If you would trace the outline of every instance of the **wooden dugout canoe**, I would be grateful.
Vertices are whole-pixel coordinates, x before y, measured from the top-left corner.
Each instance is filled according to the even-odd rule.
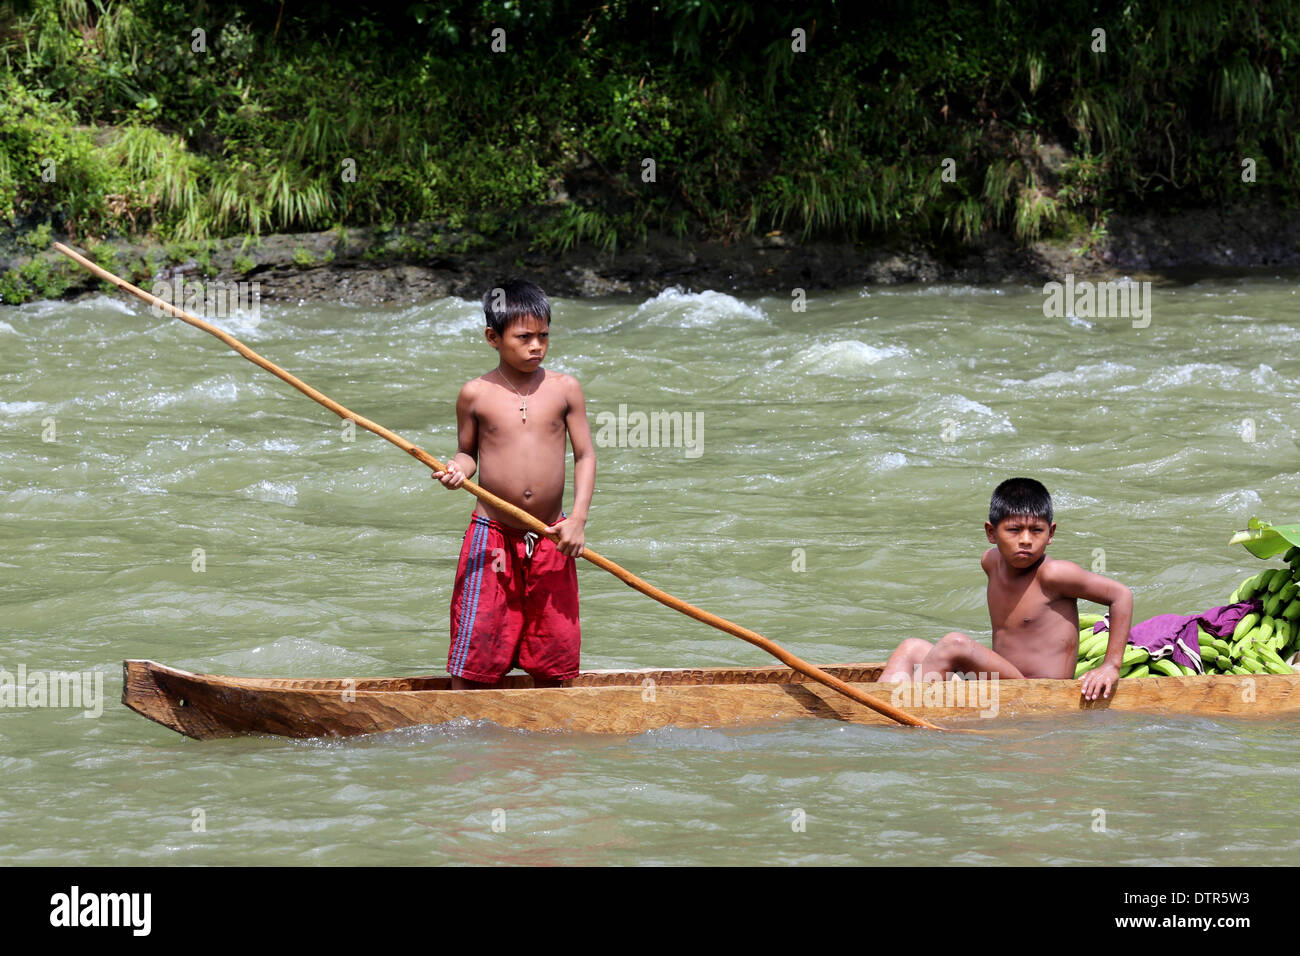
[[[485,721],[513,729],[631,735],[662,727],[723,727],[772,723],[815,717],[868,725],[897,726],[892,721],[785,667],[587,671],[566,688],[534,688],[526,675],[509,675],[498,690],[451,691],[446,676],[364,679],[307,679],[245,678],[192,673],[146,660],[124,661],[123,703],[144,716],[191,738],[202,739],[248,735],[272,735],[300,738],[353,736],[456,721]],[[826,671],[906,710],[936,722],[976,728],[987,723],[982,717],[1008,718],[1061,715],[1099,709],[1145,713],[1245,717],[1300,713],[1300,675],[1166,677],[1122,680],[1110,700],[1084,701],[1077,680],[1012,680],[995,682],[948,682],[958,686],[876,684],[882,663],[829,666]]]

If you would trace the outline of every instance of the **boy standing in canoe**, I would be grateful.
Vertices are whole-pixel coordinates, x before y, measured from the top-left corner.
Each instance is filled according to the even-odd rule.
[[[1110,607],[1110,637],[1104,662],[1083,676],[1082,695],[1088,700],[1109,696],[1114,688],[1131,624],[1133,596],[1129,588],[1068,561],[1049,558],[1044,553],[1056,530],[1050,496],[1043,484],[1028,478],[1012,478],[1001,483],[993,492],[985,532],[993,547],[984,553],[981,564],[988,577],[987,598],[992,627],[992,650],[961,633],[952,631],[935,644],[916,638],[904,640],[889,658],[880,681],[909,681],[916,672],[925,679],[973,672],[1001,678],[1073,678],[1077,661],[1079,629],[1077,599],[1084,599]]]
[[[544,291],[529,281],[509,281],[484,296],[487,341],[499,354],[499,366],[463,386],[457,400],[458,452],[433,478],[452,490],[479,471],[479,485],[546,523],[556,542],[520,527],[512,517],[479,500],[462,544],[451,607],[451,642],[447,667],[454,690],[494,686],[516,664],[530,674],[537,686],[560,686],[579,673],[580,636],[576,562],[584,547],[586,522],[595,481],[595,458],[582,389],[575,378],[541,368],[549,346],[550,306]],[[574,454],[575,499],[572,513],[564,516],[566,435]]]

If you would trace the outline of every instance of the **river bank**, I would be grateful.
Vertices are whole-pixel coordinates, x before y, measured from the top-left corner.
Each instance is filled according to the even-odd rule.
[[[515,3],[361,11],[324,2],[297,10],[233,3],[204,16],[186,41],[166,4],[92,6],[38,0],[0,22],[0,302],[13,304],[94,288],[45,252],[63,236],[139,283],[178,276],[258,282],[267,299],[377,303],[475,293],[510,271],[529,275],[560,296],[649,295],[667,287],[791,295],[793,290],[929,281],[981,284],[1085,274],[1278,268],[1297,261],[1296,227],[1278,208],[1300,202],[1300,137],[1293,130],[1300,83],[1287,65],[1300,57],[1300,12],[1281,5],[1157,15],[1136,6],[1103,13],[1082,0],[1046,7],[864,7],[701,4],[686,0],[591,9]],[[90,241],[135,236],[135,244]]]
[[[583,245],[563,252],[539,252],[525,239],[423,223],[387,229],[376,227],[169,244],[108,240],[88,245],[91,256],[106,267],[144,286],[174,278],[257,282],[262,300],[357,303],[424,302],[450,295],[474,298],[503,275],[524,275],[558,296],[654,295],[666,288],[792,295],[792,291],[927,282],[977,284],[1054,281],[1071,272],[1077,275],[1152,275],[1165,277],[1300,269],[1300,221],[1281,208],[1240,207],[1231,209],[1112,216],[1106,229],[1089,236],[1021,243],[996,233],[966,246],[943,247],[883,239],[874,243],[805,242],[782,232],[730,242],[684,240],[651,231],[645,241],[609,252]],[[97,291],[101,283],[50,251],[29,254],[10,239],[0,254],[0,294],[12,303],[14,288],[27,291],[26,298],[71,297]]]

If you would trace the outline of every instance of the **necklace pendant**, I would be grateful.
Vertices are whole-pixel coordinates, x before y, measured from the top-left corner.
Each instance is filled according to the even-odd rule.
[[[526,398],[524,398],[521,404],[520,409],[522,416],[522,421],[526,424],[527,418],[527,405]]]

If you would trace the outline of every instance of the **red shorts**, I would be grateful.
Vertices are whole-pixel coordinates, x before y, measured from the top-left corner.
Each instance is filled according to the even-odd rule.
[[[476,514],[471,519],[460,554],[451,607],[451,642],[447,666],[449,674],[478,682],[495,683],[516,665],[535,677],[568,681],[579,673],[580,635],[576,559],[561,554],[550,540]]]

